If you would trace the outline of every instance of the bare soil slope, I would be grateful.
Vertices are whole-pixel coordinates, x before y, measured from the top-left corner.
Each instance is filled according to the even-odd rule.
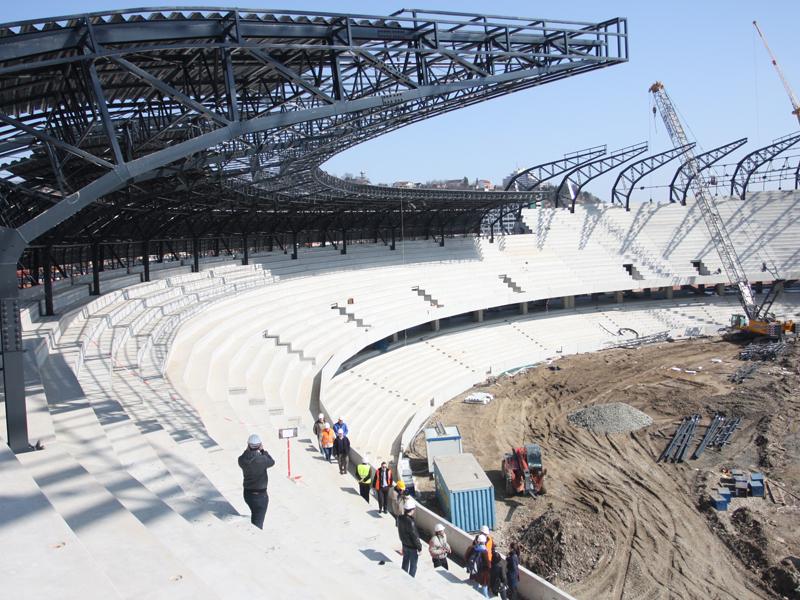
[[[790,493],[800,496],[800,376],[797,346],[776,362],[761,363],[752,377],[737,385],[727,378],[743,364],[737,357],[740,346],[726,341],[705,339],[663,344],[632,350],[612,350],[565,358],[554,363],[559,371],[543,366],[480,389],[494,393],[495,401],[486,406],[467,405],[456,399],[443,406],[432,419],[461,428],[465,452],[473,452],[496,486],[499,543],[504,548],[515,538],[525,546],[524,562],[537,573],[582,599],[701,599],[800,598],[795,588],[800,582],[800,503]],[[715,410],[743,418],[743,426],[723,451],[708,450],[699,459],[680,464],[655,463],[683,415],[698,413],[704,416],[695,439],[695,446]],[[786,506],[764,499],[735,499],[727,512],[719,513],[708,506],[708,491],[717,486],[721,467],[761,470],[785,487]],[[500,464],[503,453],[526,442],[538,442],[543,447],[547,494],[537,499],[504,496]],[[597,434],[569,423],[566,416],[583,406],[622,401],[651,416],[654,424],[631,433]],[[411,456],[425,458],[424,439],[416,438]],[[423,479],[423,490],[433,485]]]

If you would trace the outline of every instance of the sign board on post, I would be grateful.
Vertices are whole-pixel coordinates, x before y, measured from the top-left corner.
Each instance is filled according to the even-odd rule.
[[[282,428],[278,430],[278,435],[279,439],[286,439],[287,443],[287,477],[291,479],[291,468],[290,447],[290,443],[291,439],[298,436],[298,427],[291,427],[289,428]]]
[[[298,436],[298,427],[292,428],[283,428],[278,430],[279,439],[290,439]]]

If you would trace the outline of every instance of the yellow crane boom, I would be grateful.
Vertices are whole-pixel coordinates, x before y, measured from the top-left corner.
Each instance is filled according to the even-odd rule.
[[[761,39],[770,57],[772,64],[776,71],[788,95],[793,108],[792,112],[797,118],[800,124],[800,104],[782,70],[768,43],[766,38],[755,20],[754,19],[753,24]]]

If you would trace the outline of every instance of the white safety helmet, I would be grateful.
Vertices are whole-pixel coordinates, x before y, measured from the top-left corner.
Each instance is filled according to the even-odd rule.
[[[323,426],[324,429],[328,429],[330,428],[330,424],[327,422],[325,422]]]
[[[445,531],[445,527],[440,523],[437,523],[434,528],[434,532],[443,532]]]
[[[318,415],[318,419],[322,420],[323,418],[324,420],[324,415],[323,413],[319,413]]]
[[[486,536],[488,536],[490,535],[490,531],[488,527],[489,526],[484,525],[480,528],[480,532]]]
[[[414,510],[416,507],[416,502],[413,498],[409,498],[404,502],[403,509],[406,511]]]
[[[251,434],[253,435],[250,435],[247,442],[249,446],[255,448],[261,446],[262,442],[260,436],[256,434]]]
[[[480,534],[477,538],[477,542],[480,544],[485,544],[487,541],[487,539],[485,535],[484,534]]]

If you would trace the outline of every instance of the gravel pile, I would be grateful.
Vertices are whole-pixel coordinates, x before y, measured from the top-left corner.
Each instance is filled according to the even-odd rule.
[[[640,411],[624,403],[611,403],[609,404],[593,405],[568,415],[569,422],[576,426],[581,427],[596,433],[621,433],[634,431],[652,424],[652,418]]]

